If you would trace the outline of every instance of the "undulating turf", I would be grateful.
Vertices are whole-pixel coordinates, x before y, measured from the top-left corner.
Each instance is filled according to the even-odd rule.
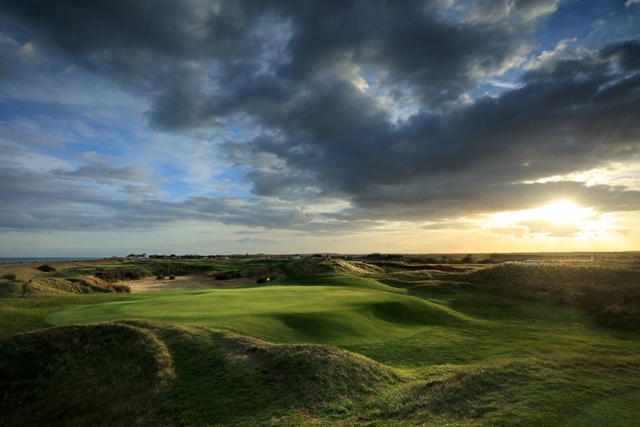
[[[435,426],[640,426],[640,335],[636,332],[604,328],[594,318],[553,295],[505,291],[504,285],[445,286],[461,276],[432,274],[432,283],[421,276],[417,290],[411,277],[298,276],[291,275],[272,284],[233,289],[218,289],[164,293],[39,296],[0,299],[0,370],[16,377],[39,378],[44,389],[22,387],[20,394],[55,415],[55,385],[63,377],[82,373],[82,377],[105,375],[104,366],[126,364],[112,372],[119,389],[146,396],[140,409],[122,406],[125,415],[116,419],[106,413],[96,419],[112,420],[112,424],[190,426],[230,425]],[[149,346],[138,346],[142,356],[128,353],[131,365],[147,352],[166,355],[171,374],[141,388],[135,369],[122,357],[108,352],[125,351],[131,337],[154,337]],[[5,425],[21,425],[28,418],[13,394],[4,398],[5,404],[14,405]],[[77,379],[87,389],[87,407],[103,399],[119,402],[115,397],[94,392],[90,382]],[[16,358],[24,358],[27,350],[37,362],[29,376]],[[82,425],[82,418],[66,417],[67,422],[48,425]],[[58,327],[21,335],[14,332],[43,329],[52,324]],[[76,408],[78,396],[71,395],[69,407]],[[99,349],[107,352],[96,359]]]
[[[432,326],[461,325],[474,320],[436,303],[406,295],[406,290],[386,289],[373,279],[355,278],[344,278],[342,286],[323,286],[277,285],[236,289],[223,289],[169,293],[159,297],[94,305],[81,306],[54,313],[45,319],[52,324],[87,323],[131,318],[155,320],[227,329],[276,342],[305,342],[335,344],[346,344],[360,342],[376,342],[416,334]],[[365,286],[367,281],[371,282],[371,287]]]

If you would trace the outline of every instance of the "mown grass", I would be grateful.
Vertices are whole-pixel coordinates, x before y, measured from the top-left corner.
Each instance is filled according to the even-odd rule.
[[[284,282],[284,286],[254,287],[239,289],[219,289],[207,291],[169,293],[157,298],[101,304],[96,306],[81,306],[52,314],[46,320],[52,324],[83,323],[131,318],[158,320],[186,324],[193,324],[226,329],[277,342],[348,343],[358,341],[377,341],[416,333],[432,325],[456,322],[456,313],[436,304],[408,296],[392,288],[385,287],[373,279],[348,277],[340,279],[316,280],[312,287],[307,279],[305,287],[298,285],[291,279]],[[380,287],[388,292],[380,292]]]
[[[91,322],[117,321],[106,325],[127,325],[153,335],[170,356],[174,376],[156,391],[149,418],[138,416],[141,425],[209,426],[220,425],[445,426],[634,426],[640,418],[640,336],[637,332],[606,328],[588,311],[566,303],[560,295],[533,287],[512,289],[515,280],[490,282],[466,279],[465,275],[428,272],[438,281],[404,275],[373,277],[295,275],[284,263],[276,264],[289,276],[268,286],[129,295],[107,294],[27,297],[0,299],[0,332],[10,341],[25,336],[12,334],[21,330],[37,330],[53,324],[86,324],[72,328],[93,328],[106,324]],[[476,284],[446,293],[437,287],[472,282]],[[626,284],[636,277],[624,271]],[[40,399],[54,404],[52,395]],[[106,349],[105,344],[94,342],[95,347]],[[131,411],[123,419],[134,419]],[[578,280],[570,286],[579,290]],[[103,369],[100,362],[93,369]],[[90,383],[82,383],[90,391]]]

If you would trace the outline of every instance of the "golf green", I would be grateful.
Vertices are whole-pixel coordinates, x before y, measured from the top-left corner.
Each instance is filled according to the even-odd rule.
[[[305,342],[342,344],[362,342],[373,342],[415,334],[429,328],[467,321],[462,316],[444,306],[407,295],[359,286],[272,286],[264,287],[175,292],[133,301],[114,302],[76,307],[51,314],[46,320],[52,324],[88,323],[124,319],[144,319],[205,326],[231,330],[276,342]]]

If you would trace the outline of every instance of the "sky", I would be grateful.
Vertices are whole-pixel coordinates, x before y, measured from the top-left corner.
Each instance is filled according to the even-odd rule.
[[[0,4],[0,256],[106,256],[145,252],[161,254],[302,253],[453,253],[551,251],[619,251],[640,250],[640,0],[428,0],[424,1],[144,0],[3,0]]]

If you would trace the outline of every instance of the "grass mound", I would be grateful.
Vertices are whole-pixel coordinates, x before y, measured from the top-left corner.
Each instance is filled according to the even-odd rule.
[[[640,330],[640,286],[636,285],[625,285],[613,287],[604,286],[587,285],[580,288],[579,292],[574,298],[575,305],[593,315],[602,324],[609,327],[632,330]]]
[[[37,275],[42,274],[39,270],[37,270],[33,264],[29,265],[17,264],[10,264],[8,265],[0,265],[0,277],[1,277],[11,280],[18,280],[24,282],[28,281]],[[10,277],[13,279],[9,279]]]
[[[409,287],[409,293],[420,292],[449,293],[465,293],[478,291],[477,285],[471,283],[465,282],[435,280]]]
[[[438,310],[434,310],[433,308],[421,301],[417,300],[380,302],[371,305],[372,314],[377,318],[387,322],[405,325],[426,325],[445,324],[451,317],[448,313]]]
[[[377,401],[371,401],[371,413],[375,419],[404,418],[416,418],[424,420],[434,417],[445,417],[450,420],[478,419],[516,402],[512,393],[524,385],[536,381],[536,367],[521,361],[488,365],[470,366],[440,377],[416,382],[396,392],[393,401],[387,398]]]
[[[136,280],[155,275],[150,269],[142,267],[134,267],[132,268],[109,268],[96,270],[93,274],[94,276],[107,282],[114,282]]]
[[[528,290],[546,291],[551,292],[577,288],[583,285],[615,285],[640,284],[640,272],[629,269],[620,269],[591,266],[580,266],[549,264],[528,265],[516,263],[506,263],[460,275],[460,280],[478,284],[491,284],[500,287]]]
[[[59,278],[36,278],[27,283],[24,288],[24,293],[33,294],[80,294],[110,292],[120,292],[127,293],[131,291],[128,286],[119,284],[112,284],[93,276],[80,276],[82,277],[65,279]]]
[[[395,272],[387,273],[386,277],[394,280],[409,281],[409,282],[414,281],[430,280],[434,277],[426,270],[418,270],[416,271],[399,271]]]
[[[15,297],[23,295],[24,289],[24,283],[17,281],[0,281],[0,298],[9,297]]]
[[[469,281],[480,284],[492,284],[504,289],[544,292],[559,296],[561,302],[580,308],[595,317],[598,322],[609,327],[633,330],[640,330],[640,272],[636,270],[608,268],[589,266],[549,265],[527,265],[507,263],[480,270],[460,276]]]
[[[37,425],[41,426],[182,425],[264,425],[282,414],[298,417],[302,410],[306,421],[314,416],[345,417],[378,392],[399,382],[398,376],[389,368],[364,357],[329,346],[271,344],[260,340],[205,328],[143,321],[123,321],[82,326],[73,325],[14,335],[0,341],[0,426]]]
[[[334,347],[318,345],[278,345],[225,332],[219,334],[226,357],[244,368],[249,374],[261,376],[265,382],[275,381],[282,389],[283,396],[299,405],[314,408],[323,413],[345,413],[357,402],[373,392],[398,381],[396,374],[388,368],[367,358]]]
[[[161,425],[155,406],[159,393],[174,376],[171,360],[165,346],[150,332],[131,325],[112,323],[82,326],[61,326],[34,332],[14,335],[0,340],[0,424],[7,427],[32,425],[47,426],[91,426]]]
[[[338,259],[310,258],[306,258],[298,260],[293,260],[286,267],[296,274],[313,275],[358,276],[379,275],[384,274],[384,270],[377,266],[361,262],[349,262]]]

